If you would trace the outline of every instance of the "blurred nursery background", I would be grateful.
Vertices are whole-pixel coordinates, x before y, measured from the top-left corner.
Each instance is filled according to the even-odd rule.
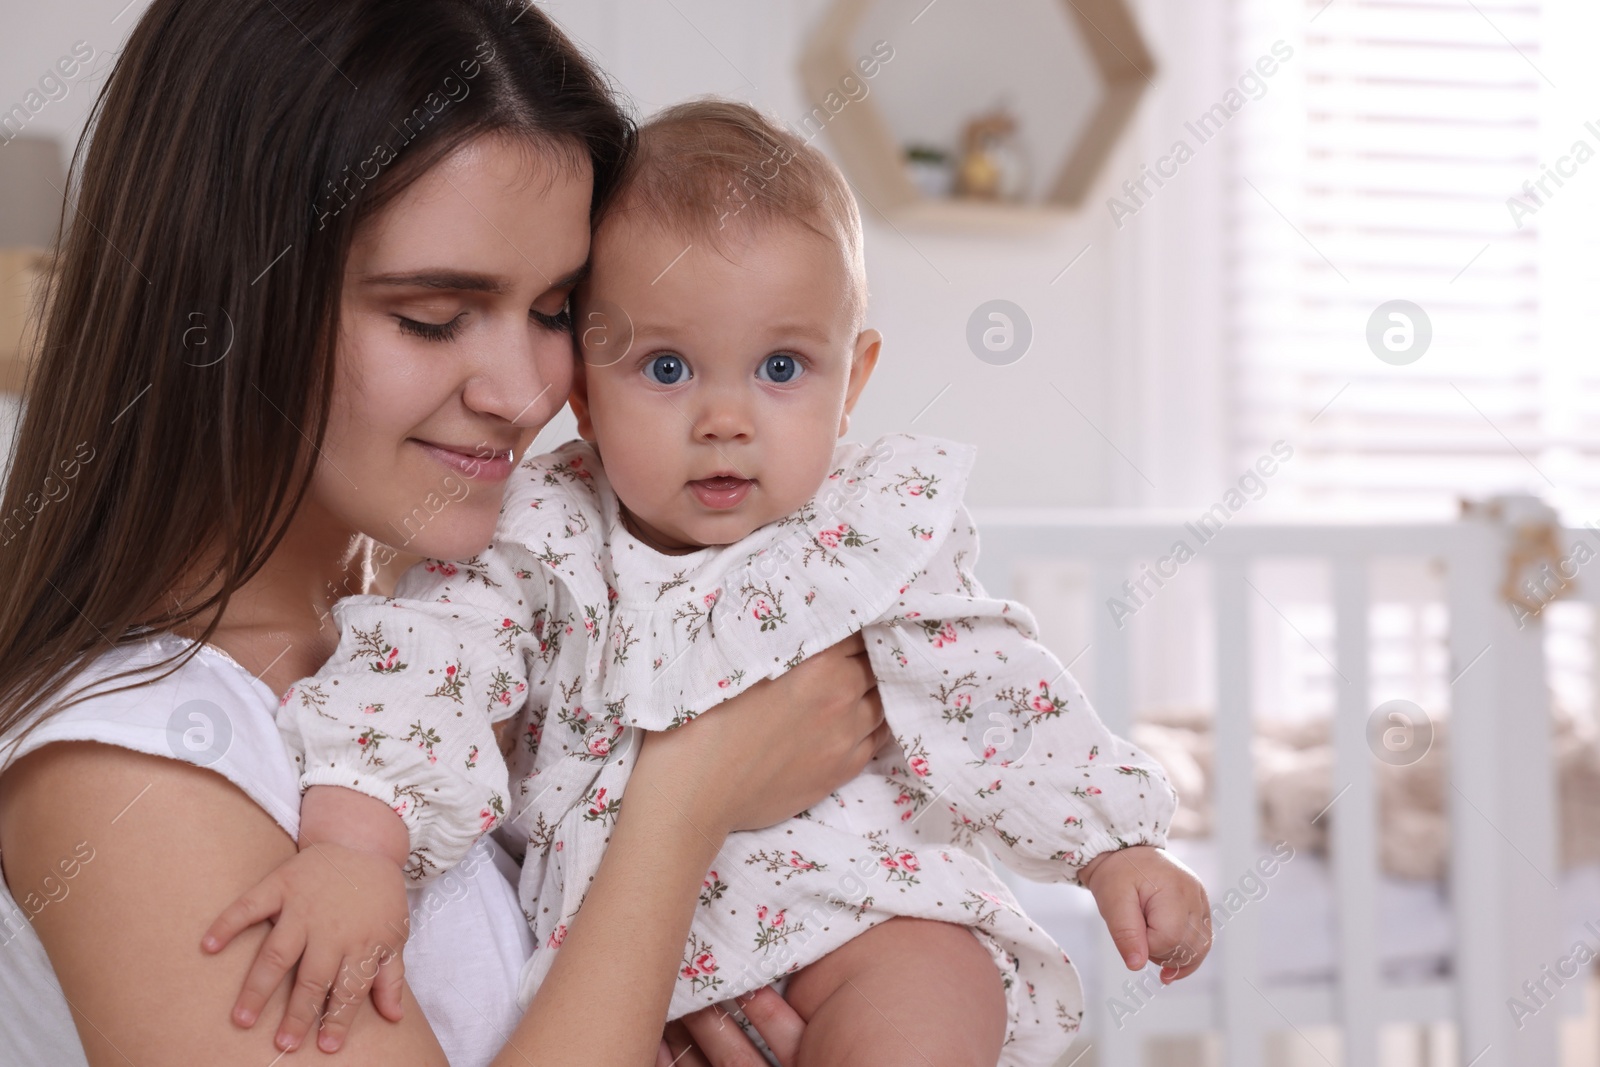
[[[887,337],[878,371],[851,424],[856,439],[902,430],[970,441],[980,449],[971,492],[987,588],[1023,601],[1106,720],[1164,762],[1184,801],[1171,846],[1203,875],[1212,896],[1216,951],[1197,975],[1170,988],[1121,968],[1082,889],[1014,881],[1020,900],[1078,962],[1089,999],[1082,1035],[1062,1065],[1600,1067],[1600,762],[1595,719],[1600,487],[1600,366],[1594,265],[1600,241],[1600,71],[1591,56],[1600,10],[1575,0],[572,0],[539,4],[595,57],[642,119],[668,103],[711,92],[759,105],[839,162],[858,195],[866,229],[872,324]],[[58,214],[73,185],[67,166],[99,89],[146,0],[6,1],[0,48],[0,386],[13,424],[31,320]],[[545,430],[536,451],[576,436],[569,413]]]

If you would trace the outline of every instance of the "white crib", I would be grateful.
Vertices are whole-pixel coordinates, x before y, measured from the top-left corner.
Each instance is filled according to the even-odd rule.
[[[1335,971],[1326,982],[1274,984],[1260,973],[1258,908],[1244,908],[1217,934],[1208,984],[1189,981],[1159,993],[1147,1009],[1113,1026],[1104,998],[1130,978],[1105,939],[1085,986],[1092,990],[1080,1050],[1091,1043],[1098,1067],[1138,1067],[1147,1037],[1208,1032],[1220,1035],[1226,1067],[1263,1067],[1269,1032],[1328,1025],[1339,1027],[1343,1064],[1358,1067],[1378,1065],[1378,1030],[1383,1024],[1453,1022],[1458,1029],[1458,1067],[1554,1067],[1559,1010],[1544,1010],[1516,1025],[1506,1002],[1563,954],[1558,919],[1556,800],[1542,625],[1520,627],[1501,594],[1517,529],[1542,512],[1531,499],[1500,501],[1500,518],[1481,512],[1457,522],[1399,525],[1258,524],[1237,518],[1197,552],[1209,565],[1215,648],[1215,854],[1221,872],[1244,872],[1261,854],[1250,749],[1252,730],[1250,567],[1268,558],[1313,557],[1331,565],[1338,691],[1334,730],[1338,817],[1331,822],[1328,851],[1336,914]],[[1453,965],[1448,977],[1396,985],[1386,981],[1379,964],[1376,791],[1366,728],[1375,704],[1369,699],[1369,579],[1375,559],[1411,556],[1438,561],[1445,571],[1450,657],[1451,872],[1445,889],[1455,920]],[[1131,725],[1129,634],[1104,607],[1111,598],[1127,598],[1122,584],[1183,539],[1195,546],[1190,517],[1156,518],[1061,512],[978,510],[980,580],[993,595],[1015,596],[1016,576],[1031,561],[1071,558],[1089,567],[1093,624],[1085,658],[1094,664],[1089,697],[1112,730],[1126,736]],[[1600,581],[1579,582],[1584,596],[1600,604]],[[1561,531],[1563,546],[1591,531]]]

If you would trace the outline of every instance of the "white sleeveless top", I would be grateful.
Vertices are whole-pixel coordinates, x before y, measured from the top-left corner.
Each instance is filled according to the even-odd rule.
[[[0,767],[48,743],[62,741],[96,741],[162,757],[183,759],[222,774],[270,814],[291,838],[297,837],[300,798],[297,768],[274,723],[279,701],[268,686],[216,646],[204,644],[200,652],[167,677],[127,691],[93,696],[55,715],[31,733],[18,751],[12,738],[0,742]],[[407,979],[452,1067],[482,1067],[492,1059],[520,1018],[515,996],[518,977],[534,946],[517,900],[517,864],[485,835],[460,866],[423,888],[410,891],[411,933],[403,952]],[[8,1062],[86,1067],[86,1060],[67,1003],[42,944],[0,875],[0,1045]],[[166,633],[104,652],[67,685],[66,696],[88,682],[138,666],[149,667],[189,647],[190,639]],[[94,693],[138,680],[129,678],[95,686]]]

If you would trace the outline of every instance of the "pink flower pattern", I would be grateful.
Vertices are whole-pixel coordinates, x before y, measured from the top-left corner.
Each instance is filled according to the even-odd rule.
[[[413,568],[383,605],[351,605],[341,620],[341,649],[318,675],[286,690],[279,719],[293,718],[308,739],[305,765],[391,787],[420,861],[407,871],[420,879],[457,865],[476,834],[499,822],[509,801],[529,839],[519,894],[540,945],[524,981],[539,981],[562,942],[626,795],[633,731],[669,729],[861,629],[894,740],[860,775],[800,817],[764,830],[731,834],[704,878],[672,1005],[673,1016],[742,993],[781,947],[798,967],[894,913],[969,924],[991,948],[1007,979],[1010,1040],[1001,1063],[1050,1062],[1071,1038],[1084,1009],[1070,962],[976,854],[978,843],[1028,878],[1069,881],[1096,853],[1128,843],[1164,843],[1173,797],[1157,765],[1105,730],[1069,673],[1035,638],[1034,620],[1022,605],[987,597],[973,579],[978,540],[961,502],[971,449],[895,434],[874,445],[842,444],[818,501],[698,563],[605,550],[617,517],[615,496],[591,447],[578,441],[519,465],[508,488],[497,541],[477,557]],[[619,626],[634,626],[635,655],[612,663]],[[398,745],[415,721],[438,733],[437,742]],[[514,719],[502,749],[487,725],[510,714]],[[365,653],[347,641],[357,629],[369,638]],[[994,712],[1010,727],[989,736]]]

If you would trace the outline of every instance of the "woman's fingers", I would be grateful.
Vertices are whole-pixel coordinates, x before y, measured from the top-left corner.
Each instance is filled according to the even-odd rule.
[[[703,1054],[710,1067],[754,1067],[765,1062],[759,1051],[729,1015],[719,1004],[685,1016],[683,1020],[697,1047]]]
[[[709,1067],[705,1058],[694,1045],[693,1040],[681,1019],[668,1022],[657,1055],[656,1067]]]
[[[798,1050],[805,1026],[804,1020],[771,986],[757,990],[741,1003],[741,1009],[781,1064],[788,1065],[798,1062]]]
[[[862,643],[861,651],[850,654],[846,660],[846,666],[855,672],[852,676],[852,684],[857,687],[857,693],[864,695],[877,687],[877,680],[872,668],[871,661]],[[851,637],[859,643],[860,637],[859,632]]]
[[[718,1005],[684,1016],[682,1021],[712,1067],[741,1067],[765,1063],[759,1051],[731,1016]],[[796,1064],[798,1050],[805,1023],[789,1004],[770,987],[764,987],[738,1000],[745,1015],[782,1065]]]
[[[827,680],[827,689],[833,693],[841,693],[847,696],[860,696],[875,686],[876,682],[861,632],[857,632],[802,662],[794,670],[818,675]]]
[[[886,723],[881,723],[872,732],[860,739],[851,752],[850,764],[853,774],[860,774],[885,748],[893,743],[893,735]]]
[[[858,630],[834,645],[833,648],[843,654],[848,656],[865,655],[866,648],[862,632]]]

